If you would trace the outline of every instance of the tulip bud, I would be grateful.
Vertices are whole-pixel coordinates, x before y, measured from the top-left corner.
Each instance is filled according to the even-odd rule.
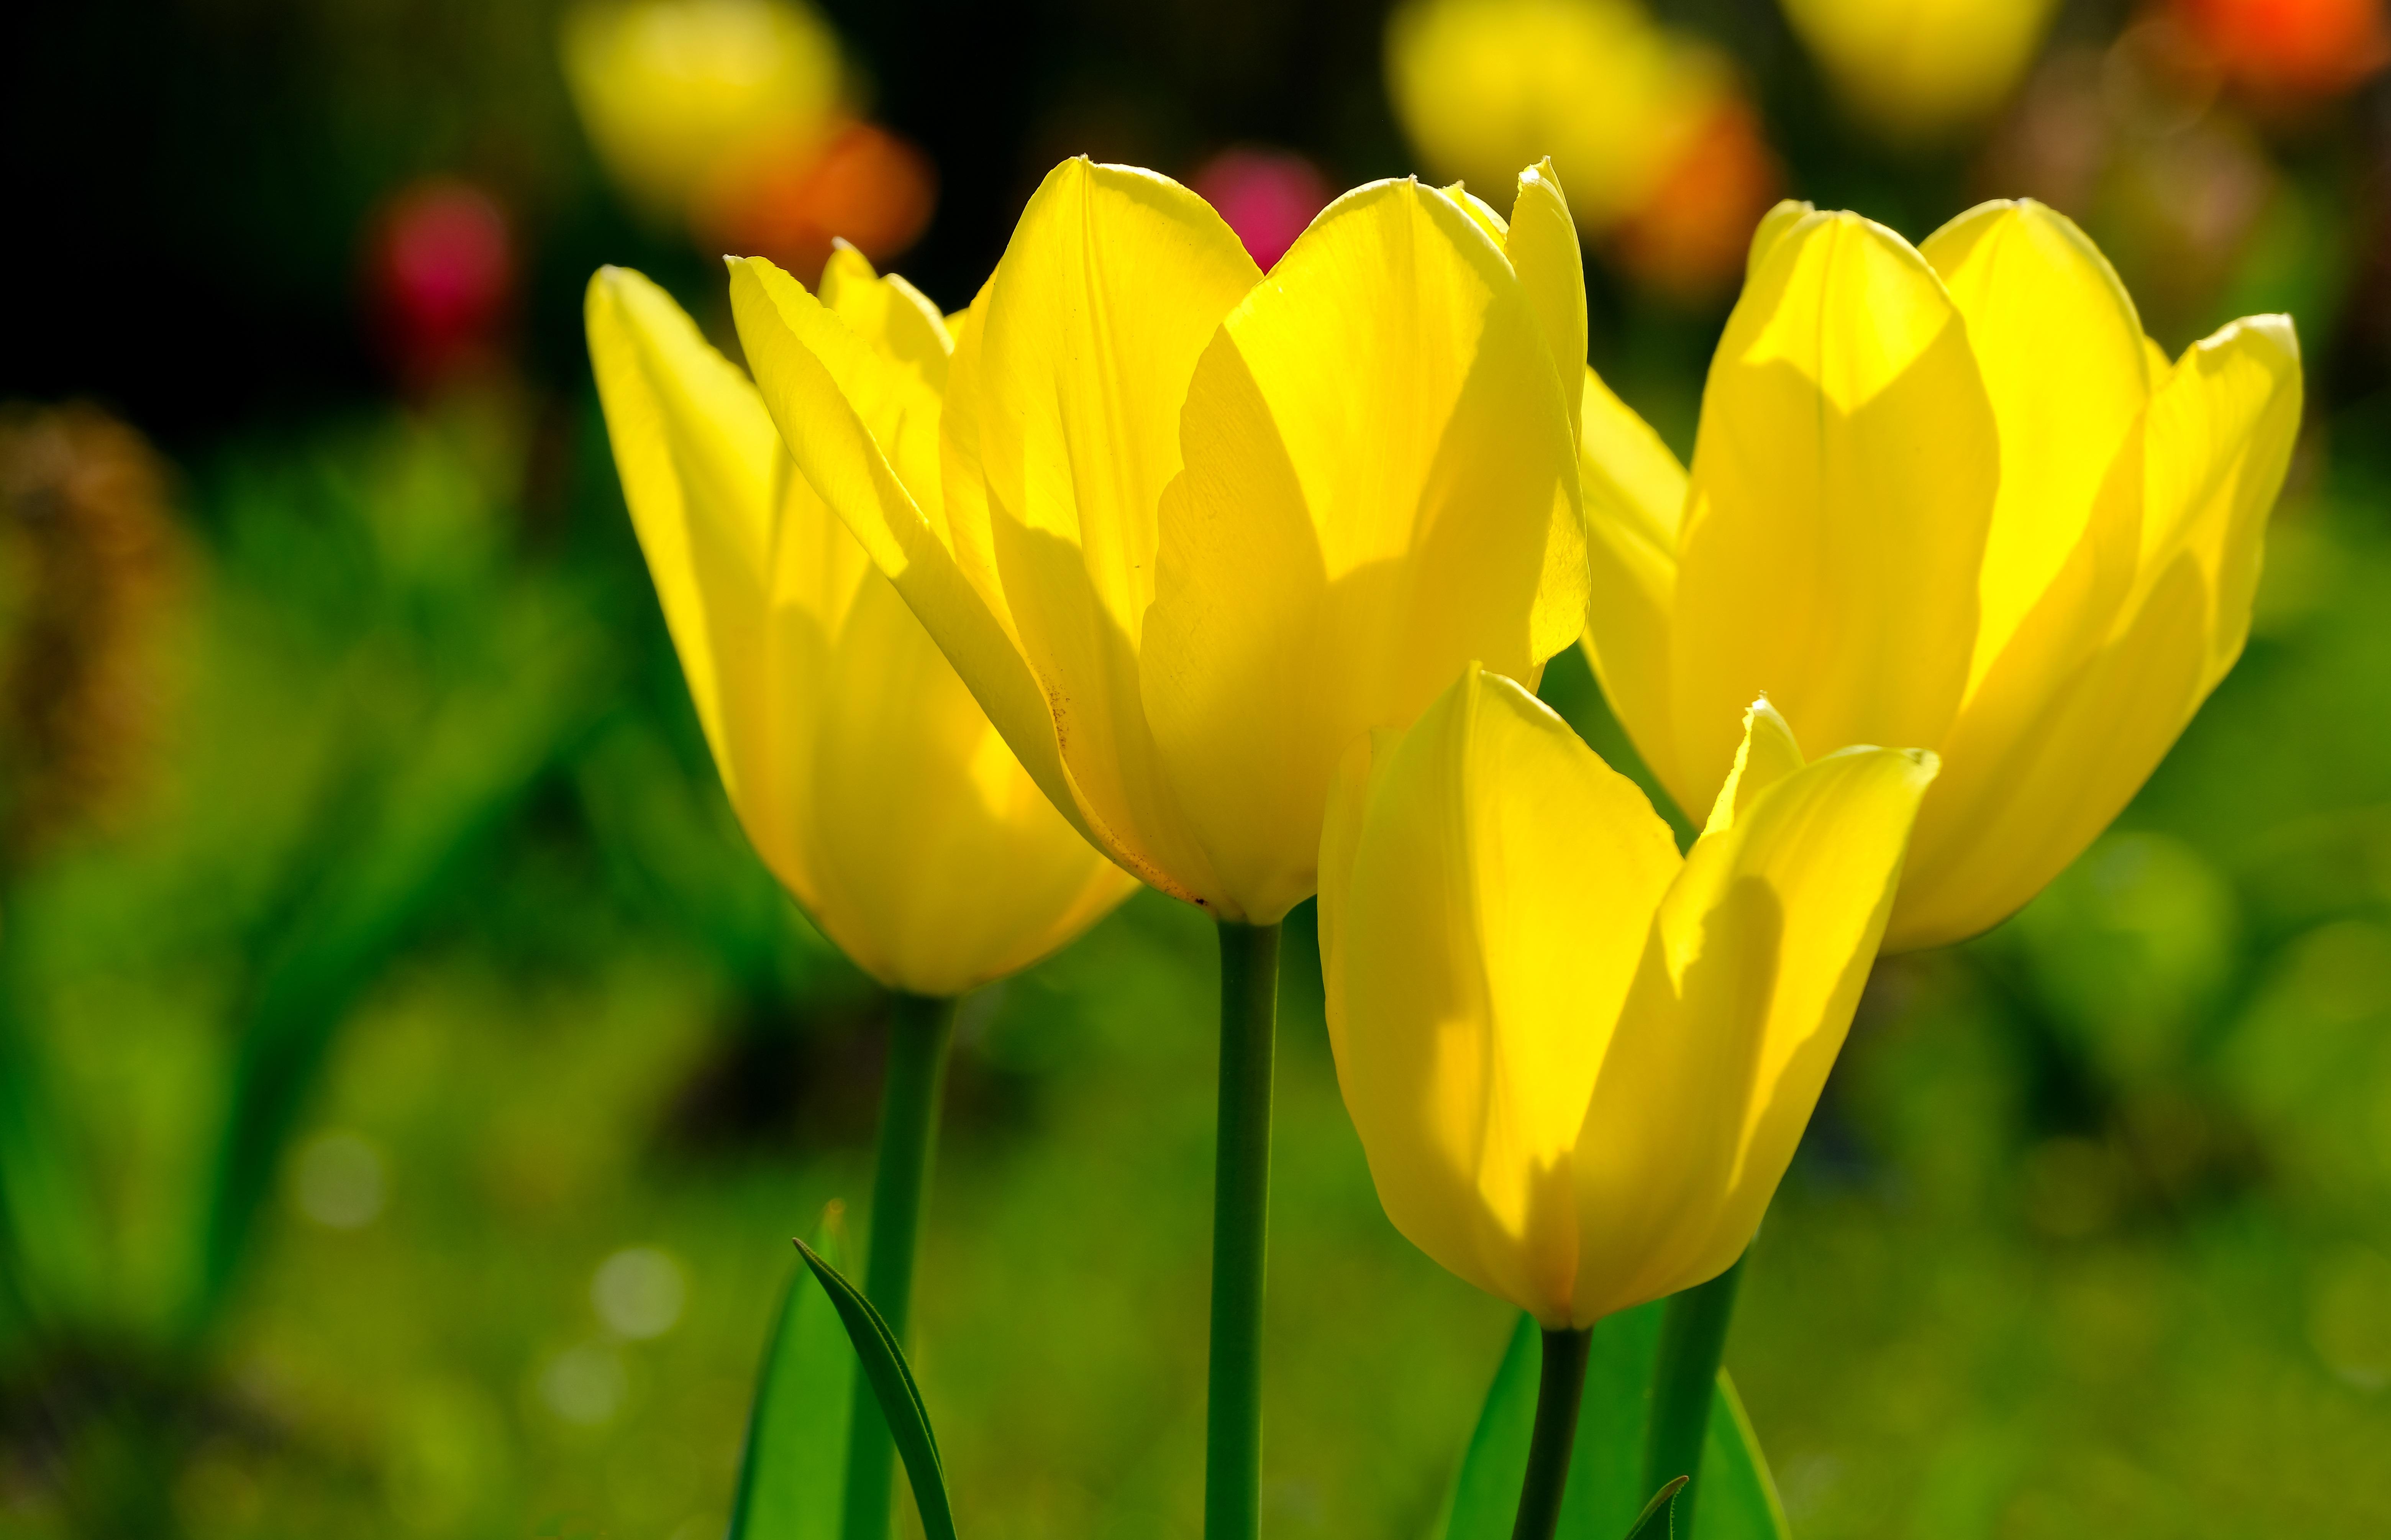
[[[1851,747],[1805,766],[1789,726],[1764,700],[1747,712],[1744,744],[1701,836],[1684,859],[1644,796],[1522,687],[1474,666],[1405,732],[1378,732],[1346,757],[1324,831],[1319,917],[1329,1029],[1340,1083],[1389,1219],[1422,1249],[1457,1275],[1564,1330],[1708,1280],[1740,1256],[1784,1171],[1847,1029],[1888,914],[1913,819],[1936,766],[1931,753]]]

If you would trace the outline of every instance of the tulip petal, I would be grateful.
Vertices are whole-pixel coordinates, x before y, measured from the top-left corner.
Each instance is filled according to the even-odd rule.
[[[638,273],[608,266],[595,274],[587,292],[586,319],[594,370],[625,496],[709,745],[735,806],[763,808],[772,799],[751,795],[772,778],[770,744],[758,741],[760,703],[770,687],[774,644],[819,655],[846,597],[816,589],[776,597],[767,592],[777,504],[792,490],[778,436],[753,384],[709,345],[669,295]],[[756,829],[756,842],[777,867],[786,865],[786,841],[770,829]],[[800,692],[785,709],[802,718],[810,705]],[[791,871],[783,878],[801,887],[803,874]]]
[[[1322,807],[1340,757],[1369,728],[1407,724],[1472,656],[1511,677],[1533,679],[1544,657],[1574,639],[1582,624],[1586,574],[1574,455],[1537,315],[1501,252],[1443,196],[1406,180],[1364,187],[1329,206],[1226,322],[1194,370],[1182,427],[1187,469],[1163,497],[1157,586],[1142,657],[1144,710],[1177,796],[1225,892],[1250,918],[1273,919],[1313,890]]]
[[[1810,201],[1786,199],[1778,201],[1764,214],[1755,227],[1747,253],[1747,281],[1758,271],[1779,239],[1816,211]]]
[[[944,395],[952,344],[947,322],[933,304],[901,276],[877,274],[862,252],[843,240],[835,241],[818,287],[818,298],[874,351],[913,376],[933,395]]]
[[[2200,566],[2211,601],[2203,695],[2233,666],[2246,639],[2259,570],[2265,524],[2281,487],[2300,425],[2304,391],[2299,347],[2291,317],[2278,314],[2239,319],[2189,350],[2152,404],[2148,430],[2150,476],[2145,511],[2143,567],[2148,573],[2187,556]]]
[[[709,347],[672,299],[640,274],[606,266],[593,276],[586,294],[585,317],[593,367],[625,494],[709,742],[721,756],[721,692],[699,565],[728,589],[759,588],[772,494],[773,459],[769,419],[747,381]]]
[[[1004,424],[1003,433],[982,432],[957,465],[976,465],[987,495],[992,553],[1012,625],[1042,690],[1065,762],[1115,856],[1157,886],[1232,918],[1252,918],[1225,892],[1187,824],[1156,752],[1140,692],[1141,651],[1157,577],[1157,524],[1162,489],[1180,470],[1180,412],[1198,354],[1260,275],[1233,231],[1193,192],[1150,173],[1072,160],[1054,169],[1032,198],[991,280],[973,368],[971,421]]]
[[[1891,909],[1910,827],[1937,762],[1923,751],[1846,748],[1781,778],[1742,809],[1729,829],[1699,841],[1661,902],[1635,982],[1606,1055],[1574,1153],[1581,1242],[1572,1314],[1580,1324],[1714,1277],[1743,1251],[1783,1173],[1844,1037]]]
[[[1671,692],[1670,638],[1677,578],[1676,552],[1687,480],[1686,471],[1660,437],[1588,367],[1582,394],[1580,472],[1588,531],[1590,586],[1583,645],[1607,701],[1651,770],[1664,784],[1676,785]]]
[[[1578,441],[1583,396],[1579,377],[1586,368],[1587,321],[1584,272],[1576,226],[1548,158],[1521,173],[1503,246],[1534,312],[1553,362],[1573,443]]]
[[[2150,395],[2145,341],[2134,305],[2106,259],[2071,221],[2038,202],[1984,203],[1947,223],[1921,246],[1962,314],[1999,432],[1999,486],[1983,552],[1979,624],[1970,683],[1981,680],[2082,539],[2104,478]]]
[[[1576,1247],[1570,1153],[1652,912],[1680,864],[1667,829],[1632,783],[1609,769],[1547,708],[1511,680],[1470,667],[1400,739],[1378,738],[1365,781],[1351,765],[1339,782],[1323,900],[1324,957],[1335,969],[1330,1022],[1340,1081],[1388,1214],[1400,1230],[1453,1272],[1557,1326],[1568,1323]]]
[[[1065,816],[1116,861],[1120,855],[1079,796],[1061,758],[1043,689],[1000,615],[958,562],[947,533],[910,495],[860,413],[906,399],[898,371],[783,272],[758,258],[731,263],[731,296],[741,338],[770,418],[807,483],[821,497],[894,583],[1023,764]]]
[[[1136,879],[1098,854],[1064,819],[1027,773],[887,578],[871,572],[851,606],[827,672],[815,754],[814,840],[825,896],[815,914],[843,951],[887,986],[924,995],[951,996],[1017,971],[1068,941],[1133,889]]]
[[[1965,773],[1931,798],[1918,833],[1916,855],[1885,945],[1897,951],[1957,940],[1997,925],[2049,884],[2132,798],[2236,656],[2246,635],[2266,518],[2279,491],[2298,427],[2303,395],[2297,344],[2287,317],[2239,320],[2191,350],[2159,387],[2104,496],[2125,499],[2113,543],[2139,541],[2139,572],[2125,600],[2103,612],[2115,617],[2074,654],[2005,694],[1997,668],[1958,723],[1945,753]]]
[[[1709,377],[1678,553],[1677,604],[1671,650],[1676,778],[1669,784],[1683,807],[1707,806],[1733,759],[1741,706],[1764,692],[1816,743],[1940,744],[1960,704],[1973,651],[1979,564],[2000,469],[1994,420],[1960,316],[1932,269],[1898,235],[1852,214],[1805,215],[1776,239],[1732,313]]]
[[[1764,697],[1753,703],[1744,716],[1744,735],[1731,770],[1711,810],[1702,838],[1724,835],[1760,794],[1806,764],[1790,725]]]

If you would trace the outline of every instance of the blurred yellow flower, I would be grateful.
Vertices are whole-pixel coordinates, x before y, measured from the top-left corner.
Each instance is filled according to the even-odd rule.
[[[627,498],[711,750],[741,822],[774,874],[848,956],[891,989],[948,996],[1016,970],[1068,941],[1134,887],[1049,806],[895,591],[790,462],[753,383],[709,346],[669,296],[639,274],[607,267],[590,282],[586,318],[600,392]],[[823,277],[825,304],[914,395],[934,433],[950,341],[939,315],[899,279],[877,278],[860,256],[843,250]]]
[[[562,37],[564,71],[582,121],[606,169],[633,202],[657,220],[684,223],[704,247],[769,252],[810,276],[820,271],[834,239],[845,239],[871,257],[885,257],[908,247],[927,223],[936,195],[933,169],[920,150],[874,125],[856,121],[845,102],[846,78],[837,37],[819,15],[788,0],[587,0],[567,14]]]
[[[917,377],[768,262],[735,263],[731,292],[741,337],[768,405],[800,468],[874,554],[1056,807],[1128,871],[1227,920],[1273,923],[1313,890],[1322,809],[1340,754],[1370,727],[1406,723],[1474,655],[1531,679],[1582,624],[1587,571],[1573,434],[1586,327],[1581,263],[1565,201],[1547,171],[1523,173],[1508,225],[1480,201],[1402,180],[1368,185],[1331,203],[1263,280],[1233,230],[1192,191],[1152,173],[1073,160],[1053,170],[1031,200],[993,277],[960,323],[942,416]]]
[[[1406,733],[1379,732],[1347,757],[1324,830],[1319,920],[1329,1029],[1341,1087],[1387,1213],[1404,1235],[1455,1275],[1533,1314],[1547,1329],[1571,1328],[1712,1278],[1741,1254],[1784,1171],[1849,1026],[1890,909],[1911,823],[1936,765],[1931,753],[1851,747],[1805,766],[1787,723],[1762,701],[1746,714],[1744,747],[1700,837],[1684,859],[1645,797],[1522,687],[1473,666]]]
[[[836,126],[844,79],[838,43],[829,25],[809,9],[780,0],[591,0],[570,10],[562,27],[564,73],[584,124],[607,170],[634,200],[659,217],[679,218],[736,162],[769,143],[810,150],[827,143]]]
[[[1428,168],[1482,190],[1506,186],[1514,168],[1547,155],[1571,192],[1571,208],[1589,237],[1623,236],[1612,254],[1640,280],[1673,291],[1698,291],[1730,276],[1752,226],[1777,191],[1777,167],[1728,64],[1716,51],[1659,26],[1633,0],[1412,0],[1390,16],[1386,33],[1387,81],[1398,120]]]
[[[1988,116],[2015,86],[2036,50],[2051,10],[2051,0],[1783,0],[1789,19],[1855,114],[1895,139],[1931,141]]]
[[[1609,699],[1651,768],[1684,807],[1703,806],[1731,771],[1736,705],[1764,691],[1816,743],[1890,742],[1934,747],[1945,766],[1922,810],[1886,945],[1894,951],[1956,940],[1999,923],[2061,871],[2132,796],[2239,653],[2246,636],[2266,520],[2284,474],[2303,400],[2298,346],[2288,317],[2245,317],[2167,362],[2100,252],[2064,217],[2033,202],[1987,202],[1958,217],[1918,248],[1861,217],[1781,203],[1754,238],[1750,275],[1709,375],[1691,473],[1589,372],[1583,465],[1595,577],[1586,645]]]

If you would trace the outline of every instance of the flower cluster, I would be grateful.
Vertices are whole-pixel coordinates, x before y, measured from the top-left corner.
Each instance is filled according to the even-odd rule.
[[[724,781],[759,850],[830,935],[892,987],[950,995],[1059,947],[1141,880],[1238,927],[1268,927],[1316,891],[1329,1027],[1341,1085],[1389,1216],[1439,1262],[1563,1334],[1722,1274],[1746,1248],[1817,1099],[1878,951],[1959,939],[2012,913],[2117,813],[2234,660],[2246,633],[2263,531],[2300,420],[2300,359],[2284,317],[2242,319],[2169,361],[2098,251],[2062,216],[2033,203],[1985,203],[1915,246],[1868,220],[1784,202],[1763,219],[1709,381],[1690,470],[1589,369],[1579,228],[1549,162],[1520,174],[1507,217],[1464,189],[1380,181],[1331,202],[1266,275],[1201,198],[1153,173],[1072,160],[1045,178],[983,291],[954,317],[846,250],[812,292],[765,259],[732,260],[730,298],[752,385],[653,284],[610,268],[589,289],[590,344],[632,511]],[[1534,697],[1544,661],[1582,638],[1606,694],[1658,782],[1707,822],[1683,855],[1652,805]],[[1220,1270],[1247,1255],[1260,1291],[1260,1191],[1236,1048],[1224,1039]],[[1214,1409],[1214,1504],[1250,1506],[1240,1464],[1260,1433]],[[1221,1339],[1253,1324],[1215,1301],[1214,1393],[1249,1394],[1252,1363]],[[1241,941],[1226,1007],[1269,1016]]]

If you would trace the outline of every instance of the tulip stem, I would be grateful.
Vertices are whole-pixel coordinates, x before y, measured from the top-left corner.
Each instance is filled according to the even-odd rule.
[[[870,1219],[864,1291],[901,1345],[906,1338],[911,1280],[957,1001],[899,992],[891,996],[889,1041]],[[859,1373],[854,1385],[843,1511],[842,1540],[888,1540],[892,1511],[893,1443],[883,1414],[868,1378]]]
[[[1700,1472],[1719,1367],[1745,1260],[1741,1258],[1711,1281],[1671,1296],[1665,1304],[1653,1382],[1643,1487],[1648,1495],[1682,1474],[1690,1479],[1674,1505],[1674,1522],[1681,1533],[1691,1533],[1695,1505],[1701,1492]]]
[[[1261,1454],[1260,1380],[1270,1132],[1280,926],[1220,922],[1221,1016],[1208,1401],[1205,1540],[1254,1540],[1259,1529]]]
[[[1537,1403],[1523,1487],[1512,1540],[1550,1540],[1556,1534],[1569,1475],[1589,1353],[1591,1327],[1579,1329],[1544,1329],[1542,1334],[1542,1360]]]

